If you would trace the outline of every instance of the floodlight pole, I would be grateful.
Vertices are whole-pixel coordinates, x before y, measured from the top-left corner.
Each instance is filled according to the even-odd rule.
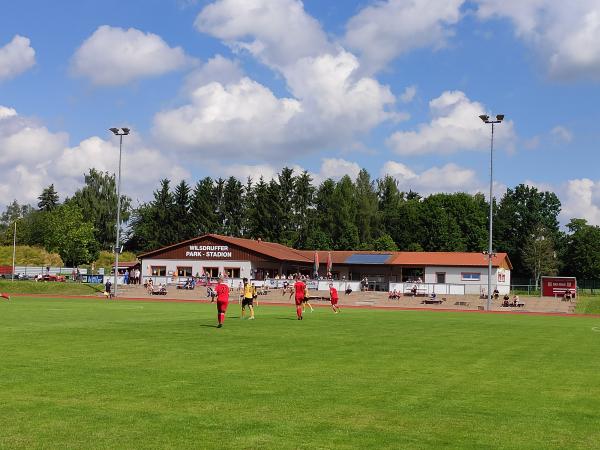
[[[114,280],[113,295],[115,299],[117,297],[118,283],[118,273],[119,253],[120,249],[119,245],[120,237],[120,219],[121,197],[120,195],[121,179],[122,144],[124,135],[128,135],[130,130],[127,128],[116,129],[118,128],[111,128],[110,131],[111,131],[120,138],[119,149],[119,157],[117,183],[117,205],[116,228],[116,239],[114,251],[115,253]]]
[[[493,246],[493,155],[494,133],[494,125],[501,123],[504,118],[504,115],[497,115],[495,120],[490,120],[489,116],[485,115],[481,115],[480,117],[484,123],[491,124],[490,161],[490,174],[489,197],[489,242],[487,254],[488,258],[488,284],[487,297],[486,310],[491,311],[492,295],[491,286],[492,272]]]
[[[17,223],[16,218],[14,224],[13,245],[12,266],[12,270],[11,281],[14,281],[15,268],[16,252],[16,237]]]

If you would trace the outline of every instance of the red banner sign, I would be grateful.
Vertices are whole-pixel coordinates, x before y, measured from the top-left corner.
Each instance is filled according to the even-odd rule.
[[[575,277],[542,277],[542,296],[549,296],[553,297],[558,296],[563,296],[568,289],[573,297],[575,296],[577,286]]]

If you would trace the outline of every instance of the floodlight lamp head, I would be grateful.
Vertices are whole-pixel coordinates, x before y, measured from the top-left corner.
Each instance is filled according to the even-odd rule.
[[[498,114],[497,116],[496,114],[496,119],[498,122],[502,122],[504,118],[504,114]]]
[[[123,136],[124,135],[128,135],[130,133],[130,129],[128,128],[121,128]]]
[[[119,129],[114,127],[112,128],[108,129],[116,135],[120,134],[119,133]]]
[[[489,121],[489,116],[484,114],[483,114],[479,116],[482,121],[486,123]]]

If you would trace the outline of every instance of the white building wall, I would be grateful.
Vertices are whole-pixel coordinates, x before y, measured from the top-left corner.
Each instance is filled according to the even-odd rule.
[[[252,267],[250,261],[214,260],[184,260],[162,259],[141,259],[141,265],[142,279],[153,277],[151,270],[151,266],[166,266],[167,278],[171,278],[170,274],[177,275],[177,267],[192,267],[192,275],[198,274],[201,276],[205,267],[217,267],[220,274],[225,272],[226,269],[235,268],[240,268],[240,278],[246,277],[250,279]]]
[[[480,294],[482,289],[487,293],[488,277],[488,267],[454,267],[433,266],[425,268],[425,283],[437,283],[437,273],[446,273],[445,284],[460,284],[465,286],[465,294]],[[493,291],[496,287],[501,295],[508,294],[510,290],[510,271],[502,268],[493,267],[491,285]],[[471,279],[464,274],[479,274],[479,279]]]

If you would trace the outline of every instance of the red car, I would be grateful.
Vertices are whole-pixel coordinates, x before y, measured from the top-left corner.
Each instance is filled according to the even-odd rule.
[[[66,277],[62,275],[47,274],[42,276],[42,281],[47,281],[64,282],[66,281]]]

